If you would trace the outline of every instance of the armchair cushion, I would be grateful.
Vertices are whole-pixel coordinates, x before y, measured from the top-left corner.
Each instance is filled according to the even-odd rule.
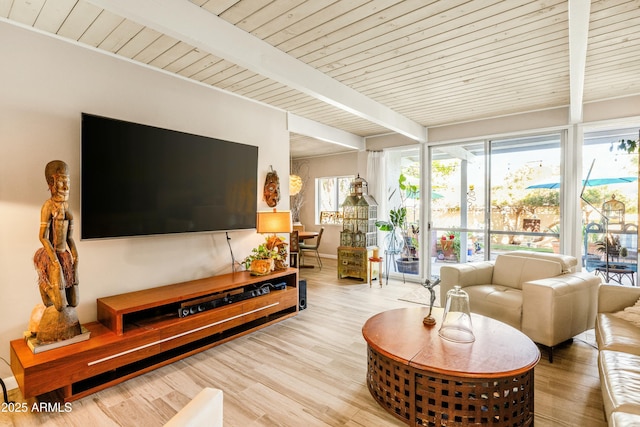
[[[522,293],[520,290],[505,286],[493,285],[478,285],[465,287],[465,289],[469,296],[470,308],[472,312],[495,318],[520,330],[522,306]]]
[[[523,282],[557,276],[562,274],[562,267],[560,263],[542,259],[513,256],[498,256],[495,261],[492,284],[500,285],[516,289],[522,289]]]
[[[533,258],[551,261],[554,262],[559,263],[561,266],[563,274],[575,272],[578,263],[576,258],[572,256],[561,254],[549,253],[541,252],[519,251],[512,251],[499,255],[502,256],[516,256],[528,258]]]

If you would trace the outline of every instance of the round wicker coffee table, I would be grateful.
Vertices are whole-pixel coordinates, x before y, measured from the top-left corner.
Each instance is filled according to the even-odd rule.
[[[472,314],[475,342],[469,344],[455,343],[443,339],[437,334],[442,320],[442,309],[434,308],[432,315],[438,320],[435,326],[427,327],[421,322],[428,312],[426,307],[412,307],[387,311],[375,315],[366,322],[362,331],[368,346],[368,361],[367,384],[372,396],[389,412],[411,426],[533,426],[534,402],[534,369],[540,358],[539,349],[528,337],[513,327],[487,317]]]

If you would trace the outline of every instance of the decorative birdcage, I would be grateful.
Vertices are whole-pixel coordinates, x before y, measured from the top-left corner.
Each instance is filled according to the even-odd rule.
[[[366,180],[358,175],[350,184],[350,194],[353,196],[359,197],[365,194],[368,194],[368,184]]]
[[[360,247],[368,247],[377,246],[377,230],[375,224],[377,217],[377,203],[373,197],[368,194],[368,182],[358,175],[352,182],[350,186],[351,194],[345,198],[342,204],[343,216],[343,229],[341,233],[340,242],[341,246]]]

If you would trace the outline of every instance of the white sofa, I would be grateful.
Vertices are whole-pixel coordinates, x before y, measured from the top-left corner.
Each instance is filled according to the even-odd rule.
[[[575,272],[577,261],[575,257],[554,254],[523,251],[515,251],[499,255],[495,261],[476,262],[441,266],[440,274],[441,282],[440,292],[441,301],[444,306],[447,292],[458,284],[469,294],[470,306],[472,312],[499,320],[520,330],[535,342],[549,348],[549,360],[553,362],[553,348],[558,345],[587,330],[593,328],[595,322],[598,288],[601,282],[600,277],[584,272]]]
[[[165,425],[165,427],[223,427],[223,393],[221,390],[207,387],[202,390],[182,409],[171,418]]]
[[[595,333],[599,351],[598,363],[605,415],[609,426],[640,426],[640,327],[628,320],[619,317],[619,313],[627,307],[633,307],[640,298],[640,288],[614,285],[601,285],[599,290],[598,311],[596,322]]]

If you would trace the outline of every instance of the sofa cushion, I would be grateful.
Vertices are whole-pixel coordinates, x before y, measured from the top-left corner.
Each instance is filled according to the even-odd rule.
[[[625,352],[640,356],[640,327],[636,326],[632,323],[615,316],[611,313],[598,313],[596,319],[596,326],[595,330],[596,338],[599,350],[612,350]]]
[[[565,274],[570,272],[574,272],[576,268],[578,263],[577,258],[569,255],[550,253],[540,252],[526,251],[511,251],[500,255],[511,256],[516,256],[541,259],[554,262],[557,262],[561,265],[562,271]]]
[[[630,322],[636,326],[640,327],[640,300],[638,300],[633,306],[627,307],[620,311],[612,313],[612,315],[619,318]]]
[[[516,256],[505,256],[501,255],[496,258],[494,266],[492,282],[494,284],[522,290],[522,283],[534,280],[553,277],[562,274],[562,267],[560,263],[541,259]]]
[[[627,307],[634,305],[640,297],[640,287],[631,287],[609,284],[601,284],[598,291],[598,300],[597,311],[603,313],[610,313],[622,310]]]
[[[463,288],[468,293],[470,306],[471,311],[506,323],[520,330],[522,307],[522,291],[510,287],[495,285],[476,285]]]
[[[608,420],[610,420],[613,413],[618,411],[630,414],[640,415],[640,356],[616,351],[604,350],[599,352],[598,360],[598,364],[601,381],[601,386],[605,411]]]
[[[609,427],[619,427],[640,426],[640,415],[623,412],[615,411],[617,412],[612,413],[609,422]]]

